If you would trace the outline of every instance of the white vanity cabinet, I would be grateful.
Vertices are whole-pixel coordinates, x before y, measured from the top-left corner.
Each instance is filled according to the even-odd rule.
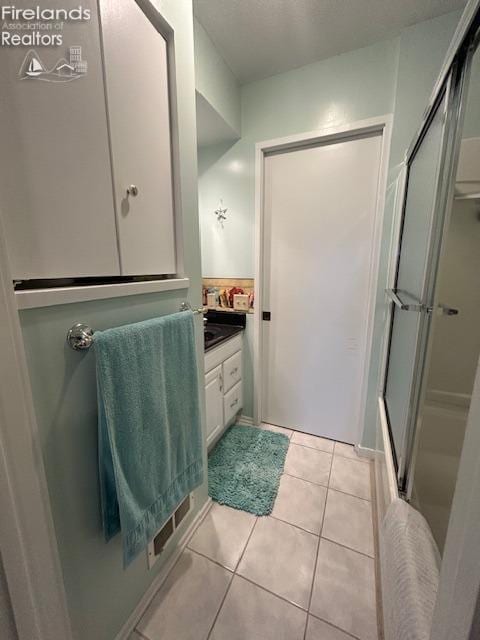
[[[243,334],[238,334],[220,345],[212,349],[205,354],[205,381],[207,436],[207,447],[217,440],[226,427],[233,423],[243,406],[242,369],[242,355]]]
[[[174,113],[175,105],[169,90],[167,42],[136,2],[129,0],[85,0],[81,6],[90,10],[91,20],[65,23],[63,44],[58,47],[42,47],[26,54],[24,47],[4,47],[0,64],[5,100],[0,102],[0,116],[5,124],[3,143],[9,148],[0,167],[0,201],[13,280],[28,280],[145,275],[170,275],[176,273],[172,171],[172,141],[170,110]],[[63,67],[82,70],[74,77],[60,79],[58,74],[19,78],[19,70],[29,69],[27,56],[37,55],[45,70],[52,69],[58,60],[65,58]]]

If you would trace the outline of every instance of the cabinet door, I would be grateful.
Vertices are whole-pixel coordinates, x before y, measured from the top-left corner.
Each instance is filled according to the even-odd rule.
[[[229,391],[242,377],[242,351],[240,350],[229,358],[223,363],[223,368],[224,390],[225,393]]]
[[[242,383],[240,380],[224,397],[224,419],[226,425],[239,413],[243,406],[243,394]]]
[[[2,125],[2,152],[0,156],[0,203],[13,279],[45,279],[120,275],[113,196],[99,29],[95,0],[87,0],[81,5],[92,12],[90,22],[65,22],[65,44],[58,47],[41,47],[35,51],[22,47],[2,47],[0,58],[1,91],[0,118]],[[73,79],[53,73],[29,76],[26,72],[35,57],[45,69],[51,69],[66,56],[68,62],[78,54],[89,66]],[[82,48],[72,52],[74,43]]]
[[[122,275],[161,274],[174,274],[176,270],[173,205],[172,166],[167,57],[167,43],[145,15],[136,2],[131,0],[100,0],[108,109],[110,128],[114,186]],[[131,184],[139,190],[136,196],[126,193]]]
[[[220,432],[224,425],[223,403],[222,367],[220,365],[205,375],[206,409],[207,444]]]

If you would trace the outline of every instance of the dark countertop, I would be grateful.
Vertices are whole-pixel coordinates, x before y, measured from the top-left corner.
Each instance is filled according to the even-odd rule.
[[[206,313],[207,322],[204,328],[205,352],[221,344],[244,330],[246,325],[246,317],[245,313],[238,313],[215,311],[209,311]]]

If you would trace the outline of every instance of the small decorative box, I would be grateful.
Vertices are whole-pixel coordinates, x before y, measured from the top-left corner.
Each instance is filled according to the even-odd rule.
[[[233,299],[233,308],[236,310],[248,311],[249,305],[249,298],[248,294],[234,294]]]

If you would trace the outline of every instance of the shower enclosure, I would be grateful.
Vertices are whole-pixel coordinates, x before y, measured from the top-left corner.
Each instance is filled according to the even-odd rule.
[[[425,516],[441,552],[444,546],[480,349],[480,162],[480,52],[477,48],[479,21],[476,17],[452,58],[452,64],[437,87],[422,124],[407,153],[402,216],[395,276],[387,295],[390,301],[390,326],[383,396],[400,494]]]

